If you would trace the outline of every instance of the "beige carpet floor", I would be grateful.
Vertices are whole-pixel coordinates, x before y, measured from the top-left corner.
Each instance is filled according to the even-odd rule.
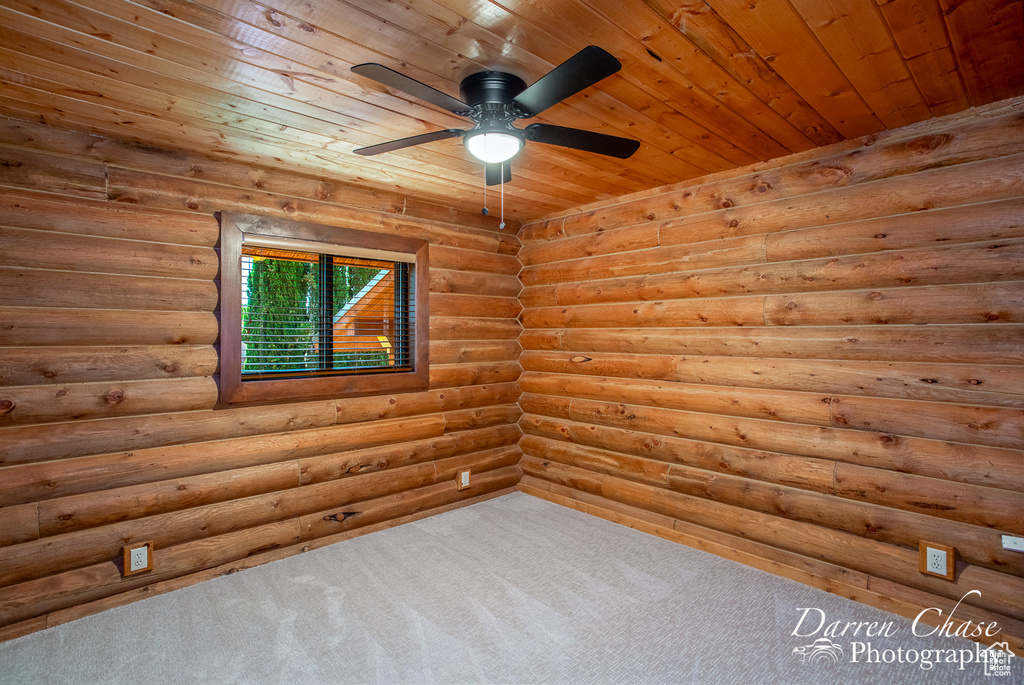
[[[154,597],[0,645],[0,682],[5,684],[344,683],[994,683],[1022,683],[1021,659],[1010,661],[1010,676],[986,675],[974,644],[957,638],[912,636],[911,621],[732,562],[522,494],[514,494]],[[820,644],[823,621],[890,623],[887,636],[841,636]],[[952,652],[964,663],[944,663]]]

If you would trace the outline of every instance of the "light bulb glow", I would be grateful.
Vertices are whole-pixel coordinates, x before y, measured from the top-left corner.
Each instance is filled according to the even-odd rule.
[[[480,133],[467,138],[466,145],[472,155],[486,163],[498,163],[508,160],[517,154],[522,146],[522,141],[517,137],[511,134],[496,132]]]

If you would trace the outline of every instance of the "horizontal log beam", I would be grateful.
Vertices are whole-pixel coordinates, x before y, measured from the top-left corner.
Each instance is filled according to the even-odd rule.
[[[80,272],[94,272],[155,277],[214,280],[219,272],[219,255],[213,247],[204,247],[66,233],[50,230],[13,228],[0,225],[0,266]],[[55,214],[52,219],[53,226],[60,226],[65,218]],[[75,207],[67,206],[68,211],[75,211]]]
[[[691,384],[883,397],[1024,408],[1024,365],[962,364],[786,359],[765,359],[719,356],[696,356],[589,352],[585,354],[540,350],[526,350],[520,358],[524,371],[684,382]]]
[[[218,399],[218,386],[212,377],[119,382],[19,386],[0,388],[0,406],[8,408],[0,416],[0,426],[24,425],[182,411],[208,410],[216,406]]]
[[[1017,239],[953,246],[945,245],[923,249],[895,250],[873,254],[791,261],[753,266],[689,270],[684,274],[655,274],[616,279],[601,278],[600,272],[594,272],[591,277],[560,285],[525,289],[521,297],[525,307],[570,306],[591,304],[783,293],[798,293],[934,285],[979,283],[1018,280],[1024,275],[1024,240]]]
[[[157,550],[260,526],[292,520],[329,508],[342,506],[426,487],[439,482],[434,463],[427,462],[363,474],[355,477],[294,486],[285,489],[243,498],[202,505],[66,533],[7,547],[0,561],[0,617],[4,611],[3,597],[8,589],[19,584],[117,558],[124,543],[152,539]],[[485,463],[518,461],[517,452],[488,452]],[[455,458],[481,466],[480,460],[470,454]],[[505,488],[518,480],[518,468],[510,465],[515,471],[513,482],[501,484]],[[445,474],[444,482],[454,490],[456,483]]]
[[[975,445],[964,445],[914,437],[870,433],[864,431],[726,416],[606,402],[533,395],[523,394],[520,404],[524,412],[586,423],[620,428],[658,436],[666,436],[831,460],[951,481],[1000,488],[1017,489],[1024,480],[1024,463],[1021,459],[1022,450]],[[981,471],[975,467],[980,462],[991,467]]]
[[[0,349],[0,386],[24,386],[103,382],[125,382],[150,379],[191,378],[216,375],[218,368],[218,350],[211,345],[159,345],[155,346],[89,347],[28,347]]]
[[[102,500],[104,490],[162,482],[177,490],[177,480],[197,476],[298,459],[303,482],[318,482],[340,477],[349,472],[356,473],[421,462],[466,451],[481,450],[515,443],[522,433],[517,426],[505,424],[443,436],[415,439],[417,434],[433,434],[437,429],[436,419],[428,417],[426,421],[402,422],[400,442],[375,448],[350,449],[343,452],[332,452],[332,443],[323,443],[315,433],[304,433],[284,439],[280,436],[257,436],[213,441],[203,445],[203,460],[194,459],[196,446],[189,444],[113,453],[4,468],[2,472],[4,487],[0,489],[0,506],[9,506],[23,502],[34,502],[89,493]],[[92,496],[79,501],[93,502]]]
[[[732,327],[661,329],[634,328],[525,330],[519,341],[525,349],[563,350],[581,353],[594,352],[611,352],[769,358],[1010,364],[1024,364],[1024,326],[993,324],[989,326],[952,326],[948,325],[872,327],[861,327],[854,330],[843,326],[803,327],[799,328],[773,327],[742,329]]]

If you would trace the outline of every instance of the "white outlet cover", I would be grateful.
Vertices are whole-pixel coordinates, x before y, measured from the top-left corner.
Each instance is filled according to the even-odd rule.
[[[148,566],[148,546],[143,546],[131,550],[130,561],[130,571],[138,571],[144,569]]]
[[[1024,552],[1024,537],[1006,535],[1002,535],[1002,546],[1004,549],[1016,551]]]
[[[942,575],[946,575],[947,563],[947,554],[944,550],[940,550],[929,547],[927,550],[927,568],[930,572]]]
[[[461,473],[462,483],[463,486],[469,486],[470,480],[470,471],[465,471]]]

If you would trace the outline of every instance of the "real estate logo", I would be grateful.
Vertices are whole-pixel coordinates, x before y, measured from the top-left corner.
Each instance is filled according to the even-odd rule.
[[[1009,650],[1008,642],[994,643],[989,649],[984,651],[984,662],[985,660],[984,672],[986,676],[1007,677],[1011,676],[1011,660],[1017,656]]]

